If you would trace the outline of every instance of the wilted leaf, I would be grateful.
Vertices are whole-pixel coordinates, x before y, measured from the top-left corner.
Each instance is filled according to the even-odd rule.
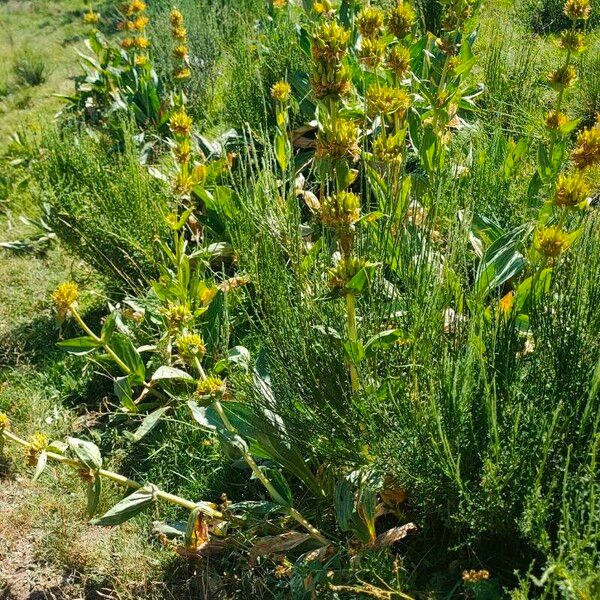
[[[250,552],[249,561],[251,565],[255,564],[258,556],[269,556],[281,553],[285,553],[312,538],[310,534],[296,531],[291,531],[279,535],[262,537],[259,541],[255,543]]]
[[[46,452],[42,451],[39,455],[37,462],[35,471],[32,480],[36,482],[46,468],[47,462],[48,457]]]
[[[374,542],[374,547],[378,549],[382,548],[386,548],[406,537],[408,535],[417,531],[417,526],[413,523],[409,523],[402,526],[393,528],[379,535]]]

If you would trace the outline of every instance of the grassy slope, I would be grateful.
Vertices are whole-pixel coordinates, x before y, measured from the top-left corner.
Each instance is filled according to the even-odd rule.
[[[10,448],[8,463],[0,464],[0,597],[10,599],[41,597],[98,597],[97,592],[109,594],[116,589],[120,597],[172,597],[163,576],[163,569],[172,559],[172,553],[148,545],[147,528],[100,529],[88,526],[80,484],[72,475],[62,476],[45,475],[39,484],[31,483],[22,466],[22,459]],[[58,336],[48,300],[51,292],[59,282],[71,277],[80,282],[93,277],[88,269],[72,260],[61,248],[55,246],[46,255],[21,254],[0,250],[0,409],[14,416],[14,430],[26,437],[39,429],[60,438],[68,434],[87,435],[96,416],[83,403],[91,394],[80,377],[81,365],[73,365],[53,346]],[[61,106],[61,101],[52,94],[71,92],[72,82],[68,79],[77,69],[75,50],[84,30],[81,22],[82,0],[38,1],[34,2],[10,0],[0,5],[0,89],[10,92],[0,98],[0,148],[6,149],[10,134],[20,129],[36,129],[41,121],[51,119]],[[0,207],[0,227],[3,231],[2,241],[18,239],[32,233],[17,217],[29,208],[29,201],[14,185]],[[46,65],[47,80],[39,86],[20,86],[12,70],[13,61],[23,47],[42,57]],[[26,176],[26,169],[19,172],[3,162],[1,173],[16,183]]]

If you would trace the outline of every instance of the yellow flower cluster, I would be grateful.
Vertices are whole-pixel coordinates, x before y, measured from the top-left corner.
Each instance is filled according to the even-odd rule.
[[[558,227],[546,227],[539,229],[536,233],[534,242],[537,250],[545,257],[551,259],[555,258],[568,248],[569,244],[569,237],[568,233]]]
[[[0,431],[2,430],[6,430],[10,429],[11,424],[10,420],[6,414],[2,412],[0,412]]]
[[[393,71],[398,78],[402,78],[406,77],[411,65],[411,58],[409,50],[405,47],[399,44],[392,47],[387,57],[386,66]]]
[[[187,37],[187,31],[183,25],[184,21],[183,14],[177,9],[173,9],[170,14],[169,19],[171,27],[171,34],[175,42],[173,51],[173,55],[177,62],[175,66],[173,74],[174,78],[178,83],[182,83],[191,77],[191,70],[189,67],[189,51]]]
[[[200,359],[204,356],[206,349],[202,338],[197,334],[191,334],[187,333],[177,338],[176,343],[179,355],[185,363],[193,365],[196,358]]]
[[[325,199],[321,202],[320,209],[320,218],[323,225],[335,229],[346,228],[350,227],[356,223],[360,217],[361,210],[360,199],[357,195],[351,192],[341,191],[336,194]]]
[[[145,3],[141,0],[132,0],[121,6],[121,13],[125,19],[118,24],[118,29],[134,33],[133,37],[129,36],[124,38],[121,42],[121,47],[126,50],[130,50],[135,49],[138,53],[135,59],[135,64],[139,66],[146,66],[149,62],[146,51],[150,45],[148,38],[143,34],[150,20],[143,14],[147,7]]]
[[[360,11],[356,17],[356,23],[361,34],[365,38],[374,38],[380,36],[384,21],[384,12],[379,8],[371,6],[367,6]]]
[[[287,102],[290,98],[291,94],[291,87],[289,83],[285,81],[277,81],[271,88],[271,96],[277,101],[283,103]]]
[[[59,316],[65,318],[71,308],[75,305],[79,295],[78,286],[73,282],[64,282],[58,286],[51,296]]]
[[[86,11],[83,17],[83,20],[85,24],[95,24],[99,22],[101,17],[99,13],[94,11],[90,8],[90,9]]]
[[[564,13],[567,17],[573,21],[586,20],[588,19],[591,11],[591,8],[589,0],[567,0],[567,1],[564,7]]]
[[[40,453],[48,447],[49,443],[49,439],[47,435],[38,432],[33,435],[30,441],[30,445],[26,451],[26,461],[29,466],[36,466]]]
[[[579,206],[586,202],[590,194],[590,187],[586,182],[582,174],[578,173],[571,176],[559,175],[556,186],[554,198],[555,205],[563,207],[572,208]]]
[[[416,17],[415,12],[411,5],[403,2],[399,0],[387,15],[387,26],[391,33],[398,39],[404,39],[412,30]]]
[[[164,312],[169,330],[174,331],[179,329],[188,322],[190,321],[192,315],[190,310],[187,306],[178,304],[173,306],[173,304],[168,306],[168,307]]]
[[[403,119],[410,104],[410,98],[404,90],[385,86],[372,85],[367,91],[366,99],[367,109],[367,114],[372,117],[380,115],[396,115]]]
[[[572,158],[577,168],[582,170],[600,163],[600,123],[593,128],[582,131],[578,136],[575,147],[572,153]]]
[[[210,397],[213,398],[223,398],[226,394],[227,389],[224,381],[216,377],[210,376],[200,381],[197,386],[196,392],[199,397],[204,398]]]
[[[190,135],[192,129],[193,123],[192,117],[189,116],[186,111],[184,106],[181,106],[178,110],[171,115],[169,122],[169,127],[174,135],[182,137],[186,137]]]
[[[317,138],[316,155],[319,158],[327,158],[333,160],[344,158],[349,158],[356,161],[359,157],[360,151],[358,144],[358,126],[352,121],[344,119],[337,120],[335,128],[325,127],[319,133]]]

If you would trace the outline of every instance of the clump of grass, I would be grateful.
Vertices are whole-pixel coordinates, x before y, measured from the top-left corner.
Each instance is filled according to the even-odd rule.
[[[34,50],[28,47],[24,47],[15,54],[12,69],[18,83],[23,86],[35,87],[40,85],[46,81],[48,74],[48,67],[41,53]]]

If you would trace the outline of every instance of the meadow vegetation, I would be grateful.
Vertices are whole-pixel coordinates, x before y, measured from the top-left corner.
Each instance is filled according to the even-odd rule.
[[[296,0],[67,2],[30,6],[29,26],[44,30],[43,14],[60,15],[53,36],[69,34],[51,62],[31,38],[10,49],[11,66],[0,81],[9,123],[27,122],[22,111],[61,109],[53,123],[13,130],[2,159],[0,198],[6,230],[0,292],[0,530],[0,589],[7,598],[24,598],[33,591],[85,598],[353,598],[594,599],[600,597],[600,484],[597,457],[600,434],[600,75],[599,7],[587,1],[372,0]],[[22,561],[36,564],[38,583],[18,571]],[[10,23],[20,11],[10,1],[0,7]],[[76,42],[80,59],[62,52]],[[50,84],[61,97],[44,98]],[[72,72],[71,89],[61,80]]]

